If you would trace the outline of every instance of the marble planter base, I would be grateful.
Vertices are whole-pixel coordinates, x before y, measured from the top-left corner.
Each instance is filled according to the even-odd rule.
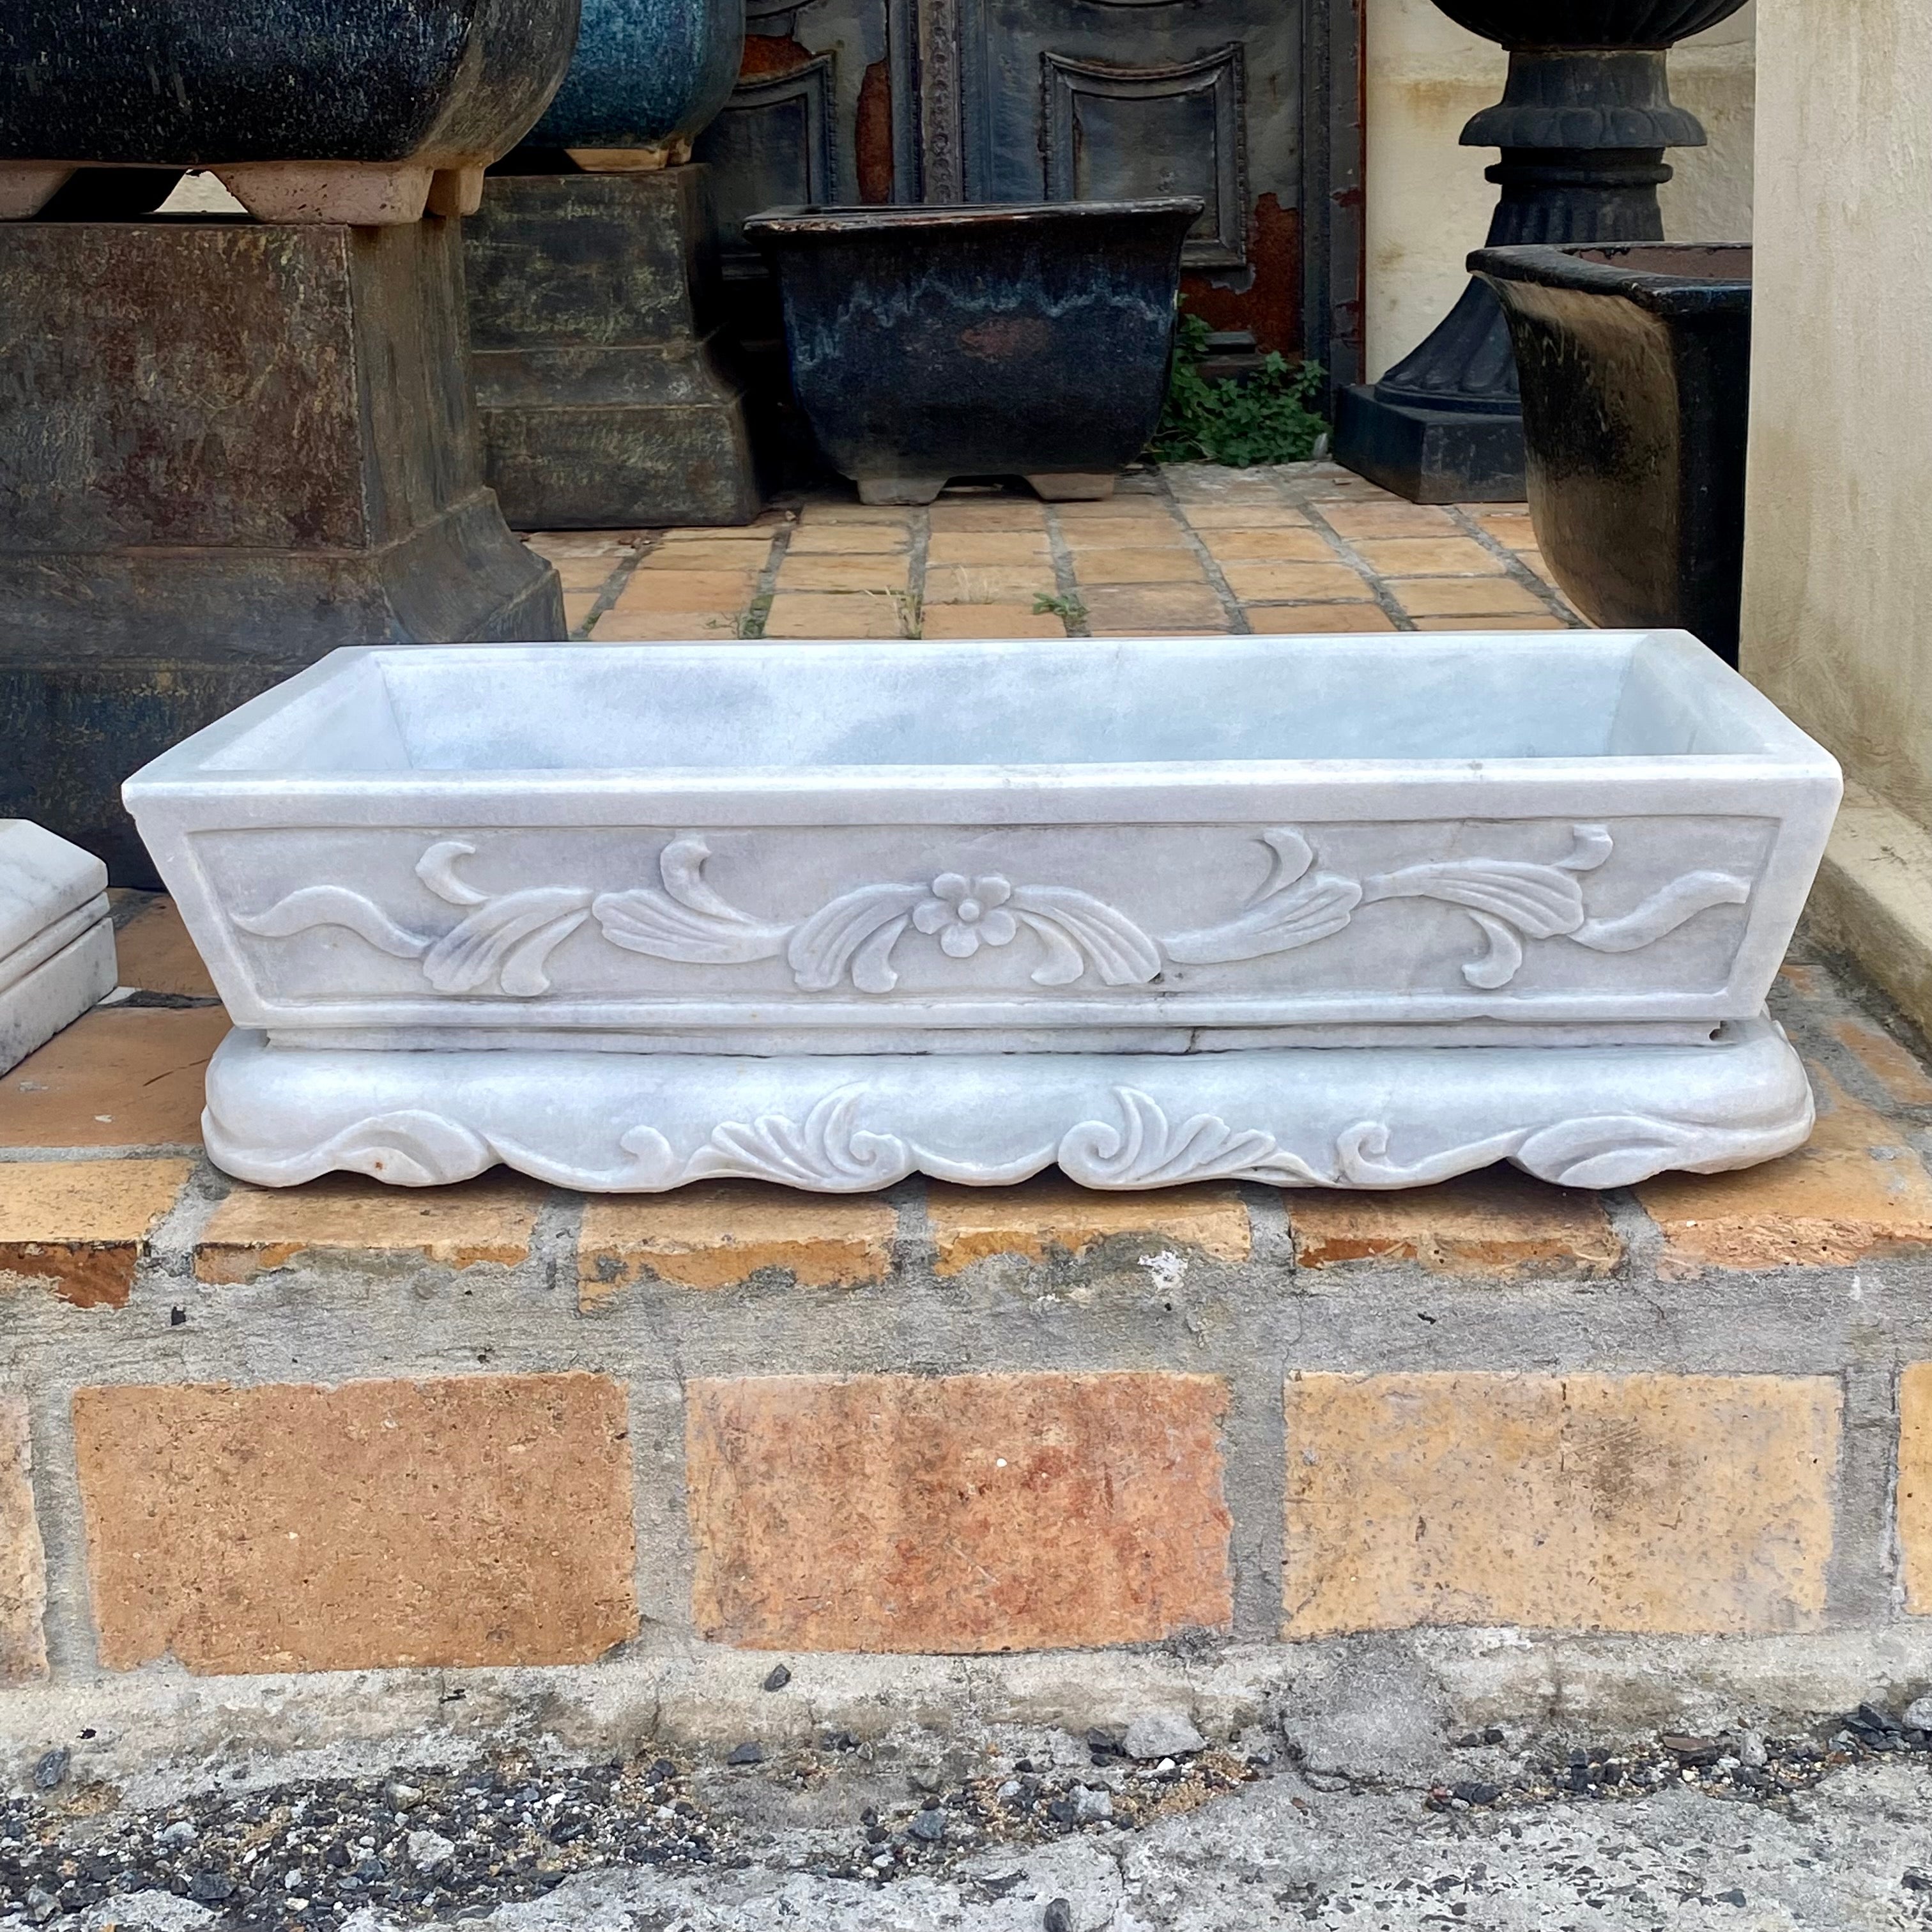
[[[475,415],[464,372],[460,241],[453,222],[380,228],[172,220],[0,224],[0,267],[13,325],[0,349],[0,387],[8,397],[8,487],[0,499],[0,809],[33,818],[106,859],[116,883],[152,887],[158,879],[118,799],[120,781],[140,763],[339,645],[564,637],[556,573],[512,536],[484,482]]]
[[[1550,1182],[1594,1189],[1628,1185],[1670,1168],[1715,1172],[1762,1162],[1802,1144],[1814,1117],[1803,1067],[1779,1028],[1762,1017],[1726,1024],[1712,1045],[1665,1047],[1307,1048],[1194,1054],[883,1054],[775,1058],[520,1049],[405,1052],[271,1045],[259,1030],[231,1034],[210,1064],[203,1132],[211,1158],[239,1179],[277,1186],[345,1169],[405,1186],[454,1183],[502,1162],[554,1184],[593,1192],[659,1192],[701,1179],[741,1176],[831,1193],[874,1190],[914,1172],[968,1185],[1010,1184],[1051,1165],[1089,1188],[1128,1190],[1222,1178],[1294,1186],[1388,1190],[1425,1184],[1505,1160]]]
[[[0,1072],[11,1068],[112,991],[116,983],[116,956],[103,866],[98,860],[28,821],[0,819]]]
[[[512,526],[532,530],[746,524],[761,507],[740,388],[718,358],[713,323],[715,248],[704,166],[682,165],[646,172],[490,176],[479,214],[464,225],[473,374],[488,478]]]

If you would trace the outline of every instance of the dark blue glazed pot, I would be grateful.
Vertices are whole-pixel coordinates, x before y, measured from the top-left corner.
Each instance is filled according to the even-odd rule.
[[[578,21],[575,0],[0,0],[0,161],[163,166],[296,162],[406,164],[440,170],[481,164],[508,152],[540,113],[568,67]]]
[[[745,33],[744,0],[582,0],[581,24],[574,57],[561,87],[530,138],[533,146],[550,149],[624,149],[662,147],[694,136],[713,118],[733,88],[740,66]]]

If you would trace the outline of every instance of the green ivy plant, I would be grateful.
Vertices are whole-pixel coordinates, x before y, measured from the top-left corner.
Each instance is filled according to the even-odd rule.
[[[1157,461],[1203,462],[1238,467],[1306,460],[1329,426],[1308,404],[1320,388],[1324,371],[1312,362],[1291,364],[1278,352],[1270,352],[1244,382],[1230,378],[1209,381],[1199,371],[1208,356],[1210,328],[1204,319],[1184,310],[1179,315],[1167,395],[1149,452]]]

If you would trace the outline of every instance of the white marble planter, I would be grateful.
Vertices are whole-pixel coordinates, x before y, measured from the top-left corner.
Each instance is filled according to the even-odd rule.
[[[705,1173],[759,1172],[810,1186],[872,1186],[912,1168],[994,1182],[1055,1160],[1094,1186],[1144,1186],[1211,1171],[1342,1185],[1396,1185],[1509,1154],[1541,1172],[1529,1138],[1608,1112],[1670,1126],[1601,1170],[1742,1164],[1802,1138],[1810,1104],[1787,1046],[1756,1021],[1822,851],[1839,790],[1834,764],[1733,673],[1680,634],[987,643],[433,648],[342,651],[158,760],[128,782],[126,799],[240,1027],[212,1083],[211,1148],[232,1172],[271,1180],[340,1166],[430,1180],[498,1159],[586,1186],[662,1188]],[[1280,1097],[1333,1090],[1382,1149],[1370,1160],[1310,1147]],[[1082,1161],[1070,1134],[1155,1132],[1137,1094],[1197,1155]],[[716,1151],[768,1116],[818,1151],[786,1161]],[[363,1121],[424,1118],[370,1132],[320,1099],[319,1078],[367,1095]],[[925,1109],[951,1094],[958,1109],[950,1141]],[[873,1153],[842,1166],[832,1142],[848,1130]],[[383,1157],[428,1134],[444,1156]]]
[[[0,819],[0,1072],[10,1069],[113,990],[117,964],[104,863],[92,856],[27,820]]]

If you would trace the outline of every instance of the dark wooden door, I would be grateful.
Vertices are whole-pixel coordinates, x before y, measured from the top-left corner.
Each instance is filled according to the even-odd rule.
[[[740,277],[756,280],[755,257],[732,244],[744,218],[785,202],[1002,202],[1198,194],[1206,206],[1186,247],[1184,288],[1190,304],[1218,329],[1250,332],[1261,347],[1316,356],[1340,381],[1355,379],[1360,338],[1360,0],[751,0],[745,69],[731,102],[698,142],[698,157],[712,163],[721,222]]]

